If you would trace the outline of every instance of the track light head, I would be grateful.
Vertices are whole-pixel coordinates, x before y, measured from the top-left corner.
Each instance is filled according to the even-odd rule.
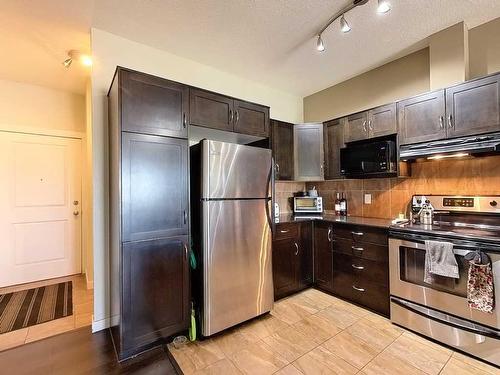
[[[89,67],[92,65],[92,60],[91,56],[84,54],[77,50],[70,50],[68,53],[68,58],[63,61],[62,65],[67,68],[69,68],[74,60],[78,61],[83,65]]]
[[[391,5],[388,0],[378,0],[378,4],[377,11],[378,13],[383,14],[389,12],[391,9]]]
[[[351,27],[350,26],[346,20],[344,16],[343,14],[340,20],[341,31],[344,33],[351,31]]]
[[[317,39],[317,43],[316,47],[319,52],[321,52],[325,51],[325,47],[323,41],[321,37],[321,35],[318,35]]]

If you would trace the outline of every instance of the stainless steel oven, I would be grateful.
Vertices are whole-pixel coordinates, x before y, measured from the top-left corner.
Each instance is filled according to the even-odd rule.
[[[439,236],[431,234],[419,234],[406,232],[391,231],[389,243],[391,310],[391,320],[396,323],[460,350],[481,358],[498,366],[500,365],[500,308],[496,307],[491,314],[468,308],[467,291],[468,263],[463,257],[472,250],[480,250],[486,253],[491,260],[494,274],[495,292],[495,300],[500,304],[500,244]],[[438,239],[453,243],[454,251],[459,267],[459,279],[435,276],[432,284],[424,283],[425,243],[426,239]]]

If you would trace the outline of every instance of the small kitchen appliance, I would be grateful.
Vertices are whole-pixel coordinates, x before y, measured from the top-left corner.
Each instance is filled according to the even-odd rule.
[[[295,196],[294,199],[294,215],[307,214],[323,214],[323,204],[322,197],[318,196]]]

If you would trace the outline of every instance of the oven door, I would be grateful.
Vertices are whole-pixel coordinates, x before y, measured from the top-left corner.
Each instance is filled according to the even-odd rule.
[[[450,278],[438,276],[434,276],[434,282],[430,284],[424,282],[425,248],[424,240],[432,238],[411,235],[412,239],[405,239],[403,234],[395,238],[392,234],[389,243],[390,283],[390,291],[391,295],[435,309],[439,311],[488,326],[496,329],[500,329],[500,308],[496,307],[492,314],[468,308],[467,295],[468,263],[463,257],[471,250],[481,249],[488,254],[492,262],[495,287],[495,299],[498,307],[500,303],[500,253],[488,252],[473,242],[465,241],[456,241],[448,239],[440,239],[454,243],[454,251],[459,267],[459,279]]]
[[[322,213],[322,208],[321,199],[318,197],[294,197],[294,213]]]

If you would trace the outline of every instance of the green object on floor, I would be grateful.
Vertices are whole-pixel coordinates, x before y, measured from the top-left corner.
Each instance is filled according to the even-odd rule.
[[[193,304],[192,302],[191,317],[191,324],[189,330],[189,337],[190,341],[195,341],[196,339],[196,324],[195,313]]]

